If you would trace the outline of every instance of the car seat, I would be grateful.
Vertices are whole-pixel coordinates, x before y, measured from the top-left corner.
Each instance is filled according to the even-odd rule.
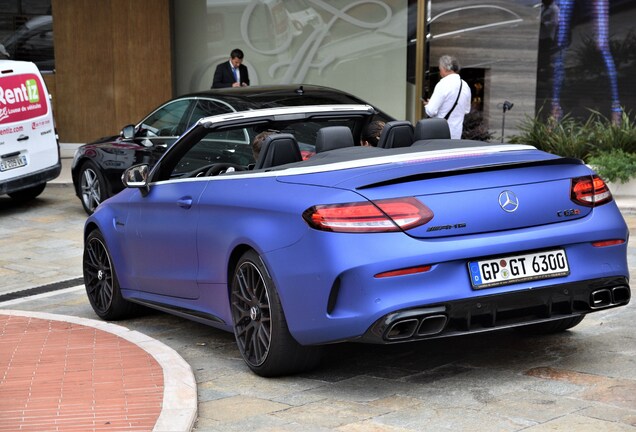
[[[414,140],[413,125],[408,121],[390,121],[385,124],[379,139],[377,147],[382,148],[389,148],[406,147],[411,146]]]
[[[414,141],[436,139],[451,139],[450,130],[447,121],[442,118],[426,118],[418,121],[415,126],[414,137]]]
[[[256,162],[254,169],[265,169],[289,163],[302,161],[302,157],[300,151],[298,143],[293,135],[289,134],[272,134],[267,137],[262,144],[258,160]]]
[[[352,147],[354,146],[354,142],[351,130],[345,126],[331,126],[322,128],[318,131],[316,139],[315,148],[316,153],[323,152],[340,148]]]

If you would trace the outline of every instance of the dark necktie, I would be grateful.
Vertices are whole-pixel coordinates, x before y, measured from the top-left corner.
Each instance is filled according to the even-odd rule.
[[[236,68],[232,68],[233,73],[235,82],[238,82],[238,77]]]

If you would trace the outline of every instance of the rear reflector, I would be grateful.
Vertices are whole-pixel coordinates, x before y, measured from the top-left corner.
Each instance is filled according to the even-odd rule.
[[[398,276],[413,274],[428,272],[433,267],[429,265],[424,266],[420,266],[390,271],[379,273],[374,276],[376,278],[382,278]]]
[[[612,239],[614,240],[609,240],[593,242],[592,245],[594,247],[604,247],[622,244],[626,243],[625,242],[625,240],[619,239]]]
[[[313,228],[327,231],[357,233],[380,232],[391,232],[409,229],[429,222],[433,217],[432,211],[418,200],[412,197],[381,200],[373,202],[360,202],[312,206],[303,213],[304,220]]]
[[[610,191],[605,182],[601,178],[596,175],[591,176],[580,177],[572,179],[571,188],[571,198],[574,202],[587,207],[595,207],[609,202],[613,199]]]

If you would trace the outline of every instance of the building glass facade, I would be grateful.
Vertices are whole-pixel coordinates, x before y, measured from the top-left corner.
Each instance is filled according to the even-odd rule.
[[[461,76],[471,85],[473,108],[495,139],[516,133],[518,124],[527,117],[570,114],[585,119],[593,109],[610,118],[624,111],[630,112],[636,101],[636,92],[631,78],[636,70],[636,2],[630,0],[410,0],[172,0],[169,7],[155,3],[172,17],[172,23],[159,31],[172,33],[172,75],[173,96],[210,88],[215,65],[228,60],[231,49],[239,48],[244,51],[252,85],[306,83],[334,87],[354,94],[378,106],[395,117],[415,121],[419,98],[430,96],[438,79],[437,60],[444,53],[457,57],[462,67]],[[13,59],[34,61],[45,74],[56,71],[53,39],[52,0],[0,0],[0,39]],[[417,9],[423,5],[426,11],[425,61],[422,70],[416,70]],[[424,76],[424,87],[417,90],[415,76]],[[132,8],[130,18],[145,11]],[[58,92],[76,91],[60,86]],[[504,103],[514,108],[505,113]],[[122,53],[113,52],[113,58],[120,58]],[[77,3],[77,8],[89,7],[83,3]]]
[[[0,0],[0,42],[12,60],[25,60],[34,62],[43,73],[51,72],[55,70],[51,0]]]
[[[230,50],[240,48],[245,54],[243,65],[249,67],[251,85],[308,83],[333,87],[352,93],[380,106],[394,116],[404,118],[406,113],[407,21],[407,0],[329,0],[276,0],[254,1],[194,0],[188,2],[174,1],[176,93],[180,94],[210,88],[215,67],[218,63],[229,60]]]
[[[543,0],[541,10],[541,31],[538,52],[537,87],[536,91],[537,107],[543,117],[550,115],[559,118],[569,113],[577,117],[587,117],[592,109],[617,122],[623,110],[629,112],[636,104],[636,90],[633,79],[636,69],[636,2],[627,0]]]

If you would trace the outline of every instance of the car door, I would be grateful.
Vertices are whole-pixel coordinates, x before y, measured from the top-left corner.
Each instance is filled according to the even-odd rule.
[[[136,290],[161,295],[195,300],[199,295],[197,280],[198,266],[197,243],[197,231],[200,216],[199,199],[208,184],[208,179],[202,175],[210,165],[217,163],[227,163],[218,147],[225,142],[227,132],[213,132],[198,140],[186,151],[178,157],[167,162],[162,161],[162,167],[166,172],[165,176],[150,186],[148,193],[135,195],[129,203],[130,213],[126,228],[127,241],[129,245],[133,284]]]
[[[198,179],[193,179],[189,181],[167,181],[152,186],[146,196],[139,194],[134,196],[130,203],[129,221],[126,225],[126,234],[131,253],[129,257],[133,271],[131,276],[135,289],[159,295],[191,299],[198,298],[199,293],[196,280],[198,268],[197,262],[196,231],[198,225],[199,211],[197,203],[208,182]]]

